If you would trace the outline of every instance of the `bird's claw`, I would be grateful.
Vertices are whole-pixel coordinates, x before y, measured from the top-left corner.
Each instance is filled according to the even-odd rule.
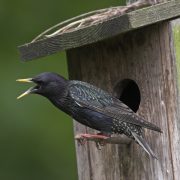
[[[77,142],[79,146],[82,146],[86,144],[86,139],[84,138],[79,138],[81,139],[77,139]]]
[[[83,134],[79,134],[75,136],[75,140],[76,139],[79,146],[81,146],[85,145],[87,141],[85,137],[84,138]]]
[[[95,141],[96,146],[98,150],[101,150],[101,147],[105,145],[106,143],[104,140],[108,138],[110,138],[106,136],[101,134],[94,134],[96,135],[92,134],[79,134],[75,136],[76,141],[77,139],[78,145],[86,145],[84,144],[88,141],[86,140],[91,140]]]
[[[98,150],[99,150],[103,149],[101,147],[106,145],[106,142],[102,140],[98,140],[100,141],[96,141],[95,143]]]

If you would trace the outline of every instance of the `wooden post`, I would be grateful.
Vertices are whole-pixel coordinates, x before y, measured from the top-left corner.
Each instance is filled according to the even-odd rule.
[[[180,138],[180,117],[179,112],[180,112],[177,75],[176,68],[176,60],[174,54],[174,49],[172,36],[171,25],[167,20],[176,17],[180,15],[180,1],[173,1],[142,9],[120,16],[100,24],[73,32],[58,35],[47,39],[43,39],[20,47],[23,59],[30,59],[53,53],[59,50],[66,49],[70,79],[79,79],[96,85],[110,92],[114,92],[114,87],[120,82],[125,79],[133,80],[137,85],[140,91],[140,104],[137,113],[146,119],[162,128],[164,134],[160,134],[145,129],[145,135],[146,139],[156,154],[159,160],[149,158],[139,145],[133,142],[126,144],[121,144],[117,145],[109,144],[102,148],[102,150],[98,150],[93,142],[89,142],[84,146],[80,146],[76,143],[77,160],[79,180],[146,180],[178,180],[180,176],[180,150],[179,146]],[[95,131],[84,126],[74,121],[74,128],[75,134],[88,132],[95,133]],[[136,97],[137,95],[135,91],[131,91]],[[123,91],[129,91],[125,87]]]
[[[139,146],[133,143],[129,145],[109,145],[98,151],[93,143],[90,143],[85,147],[76,146],[77,150],[77,158],[79,167],[79,179],[91,179],[95,180],[102,179],[132,179],[136,180],[143,179],[174,179],[173,175],[178,178],[179,172],[179,153],[180,149],[177,144],[179,137],[179,133],[177,127],[178,122],[177,113],[177,92],[176,90],[177,82],[174,76],[176,73],[176,67],[172,47],[170,26],[168,22],[157,24],[125,34],[110,40],[67,51],[68,63],[70,75],[71,79],[80,79],[94,84],[111,92],[115,86],[120,80],[127,79],[132,79],[138,84],[141,94],[141,102],[138,113],[150,121],[156,124],[164,130],[162,135],[152,132],[146,130],[146,138],[158,156],[159,162],[148,158]],[[93,131],[79,124],[75,123],[75,133],[90,132],[92,133]],[[78,71],[73,71],[78,68]],[[177,152],[172,152],[172,149]]]

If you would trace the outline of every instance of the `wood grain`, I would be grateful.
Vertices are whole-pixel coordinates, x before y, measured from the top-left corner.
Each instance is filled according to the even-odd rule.
[[[74,31],[58,35],[50,38],[46,38],[32,43],[28,43],[19,47],[20,54],[22,60],[26,61],[45,56],[55,53],[59,51],[66,50],[86,45],[100,41],[120,34],[126,32],[145,26],[177,17],[180,16],[180,0],[173,0],[168,2],[141,9],[125,14],[121,16],[116,16],[103,22]]]
[[[153,25],[139,29],[135,31],[127,33],[105,41],[96,43],[73,49],[67,51],[68,64],[69,68],[70,78],[75,79],[83,80],[98,86],[112,93],[114,87],[120,80],[127,79],[132,79],[138,84],[141,94],[141,103],[137,113],[142,116],[147,120],[157,125],[163,129],[163,135],[149,130],[145,130],[145,135],[146,139],[158,157],[159,161],[149,158],[139,145],[135,143],[116,145],[109,144],[100,151],[95,146],[93,142],[90,142],[84,147],[76,145],[77,160],[79,180],[133,180],[178,180],[180,176],[180,164],[179,153],[180,155],[179,140],[180,130],[178,127],[180,123],[177,84],[176,63],[172,43],[173,45],[171,26],[167,21],[159,24]],[[82,133],[93,133],[97,132],[74,122],[74,128],[75,134]]]

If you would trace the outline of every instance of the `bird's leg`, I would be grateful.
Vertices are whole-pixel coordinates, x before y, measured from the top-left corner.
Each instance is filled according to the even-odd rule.
[[[82,138],[87,139],[100,139],[101,140],[109,138],[110,137],[101,133],[95,134],[88,134],[84,133],[86,134],[80,134],[76,135],[76,137],[74,138],[78,139]]]
[[[104,140],[109,138],[110,137],[101,133],[97,133],[99,134],[79,134],[75,136],[75,138],[78,142],[80,145],[83,145],[87,142],[86,141],[90,140],[88,141],[95,141],[96,145],[97,148],[100,149],[100,146],[104,146],[105,144]]]

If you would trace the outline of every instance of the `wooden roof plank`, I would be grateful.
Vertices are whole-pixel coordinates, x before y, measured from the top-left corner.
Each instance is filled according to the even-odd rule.
[[[20,54],[22,60],[26,61],[34,59],[53,54],[60,51],[74,48],[82,46],[100,41],[105,39],[110,38],[119,34],[126,32],[152,24],[161,22],[162,21],[168,20],[176,18],[180,16],[180,0],[173,0],[168,2],[160,4],[155,5],[134,11],[128,13],[123,15],[112,18],[94,25],[85,27],[71,32],[68,32],[51,37],[42,39],[34,42],[28,43],[19,47]]]

